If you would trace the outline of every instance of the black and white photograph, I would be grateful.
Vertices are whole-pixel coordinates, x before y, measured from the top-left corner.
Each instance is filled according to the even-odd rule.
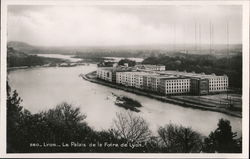
[[[1,123],[1,156],[10,157],[37,157],[49,155],[81,157],[104,157],[110,155],[114,157],[158,157],[189,157],[235,158],[249,158],[249,152],[249,5],[249,1],[89,1],[35,1],[19,1],[3,0],[1,7]]]

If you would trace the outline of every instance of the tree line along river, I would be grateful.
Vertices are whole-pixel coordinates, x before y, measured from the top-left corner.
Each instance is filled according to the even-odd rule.
[[[13,90],[16,89],[20,96],[23,100],[22,105],[33,113],[46,110],[53,107],[63,102],[67,102],[77,107],[80,107],[82,113],[85,113],[87,116],[86,120],[89,125],[95,129],[99,130],[111,128],[113,120],[115,117],[117,112],[126,111],[122,108],[116,106],[112,97],[113,93],[117,95],[126,96],[139,101],[142,105],[138,114],[144,118],[149,124],[152,131],[156,132],[159,127],[169,123],[180,124],[184,126],[188,126],[204,135],[207,135],[217,127],[218,120],[222,118],[230,120],[233,131],[237,132],[240,137],[242,133],[242,119],[224,114],[215,112],[183,107],[176,105],[162,102],[157,100],[142,96],[120,90],[89,82],[79,77],[81,73],[85,74],[96,70],[98,68],[94,63],[87,66],[65,67],[50,67],[36,68],[13,70],[8,73],[8,81]]]

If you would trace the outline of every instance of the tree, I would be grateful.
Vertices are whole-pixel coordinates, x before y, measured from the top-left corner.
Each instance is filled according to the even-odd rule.
[[[220,119],[218,123],[218,128],[213,132],[211,132],[209,136],[204,140],[203,151],[206,152],[211,152],[228,153],[232,153],[241,152],[241,146],[242,148],[241,141],[242,140],[237,139],[233,139],[237,136],[236,133],[233,133],[232,130],[230,123],[230,121],[222,119]]]
[[[53,122],[59,122],[66,123],[68,125],[80,124],[85,118],[86,120],[86,115],[81,113],[80,110],[80,108],[75,108],[71,105],[65,102],[61,103],[62,104],[57,105],[55,109],[51,109],[46,112],[45,113],[45,117],[49,120]]]
[[[146,142],[149,138],[151,136],[151,132],[149,129],[148,124],[142,117],[138,116],[137,116],[130,111],[128,111],[124,113],[117,113],[116,115],[116,119],[114,119],[114,129],[113,129],[117,137],[119,137],[123,139],[125,139],[131,142]]]
[[[22,100],[18,95],[18,94],[15,89],[12,93],[11,90],[11,89],[8,83],[7,84],[7,123],[7,152],[10,152],[15,151],[17,143],[19,137],[17,131],[18,133],[18,129],[20,126],[21,116],[23,108],[20,104],[21,104]]]
[[[165,151],[173,153],[185,153],[196,152],[200,152],[202,144],[201,135],[190,128],[189,127],[187,128],[182,126],[178,126],[173,124],[169,124],[164,127],[160,127],[158,131],[158,132],[162,145],[165,149]]]
[[[197,73],[203,72],[207,74],[215,73],[216,74],[221,75],[225,74],[228,75],[229,79],[229,83],[230,87],[241,88],[242,88],[242,55],[238,55],[227,58],[228,57],[222,57],[218,58],[217,56],[211,55],[196,55],[188,54],[190,55],[184,54],[177,54],[174,56],[163,55],[155,56],[151,56],[146,58],[141,62],[144,64],[150,64],[157,65],[162,64],[160,65],[165,65],[168,70],[178,70],[182,71],[185,70],[189,72],[193,71]],[[228,62],[226,61],[230,61],[230,65],[228,67]]]
[[[132,60],[126,59],[121,59],[118,63],[118,65],[125,65],[123,64],[127,63],[129,67],[137,65],[136,64],[136,62]]]
[[[58,105],[54,108],[42,113],[45,121],[48,126],[48,131],[49,136],[47,136],[48,140],[55,143],[68,142],[80,140],[86,140],[84,141],[90,140],[87,136],[88,134],[93,132],[93,130],[83,121],[86,119],[86,115],[81,113],[79,108],[75,108],[70,104],[64,102]]]

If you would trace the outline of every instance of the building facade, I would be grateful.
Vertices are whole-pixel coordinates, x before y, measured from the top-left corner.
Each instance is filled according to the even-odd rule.
[[[186,94],[190,93],[190,79],[188,78],[183,77],[185,78],[174,77],[176,78],[169,78],[163,79],[160,81],[160,85],[159,89],[160,93],[167,95],[171,95]]]
[[[206,79],[208,80],[209,84],[208,83],[209,91],[208,95],[210,93],[215,93],[228,91],[227,90],[229,84],[228,81],[228,76],[224,75],[222,76],[218,76],[214,74],[208,74],[200,73],[188,72],[170,71],[164,71],[160,73],[167,74],[173,74],[184,77],[187,77],[191,79]],[[204,81],[200,84],[205,85],[204,82],[205,84],[204,80],[202,80],[199,82]],[[207,86],[201,86],[205,88]],[[204,90],[202,87],[203,92],[204,94]],[[194,81],[196,80],[192,80]],[[194,86],[196,86],[195,84]]]
[[[224,75],[225,76],[217,76],[213,75],[207,79],[209,79],[209,91],[210,93],[223,92],[227,91],[229,83],[228,82],[228,76]]]
[[[227,91],[228,85],[228,78],[226,75],[222,76],[216,76],[215,74],[207,75],[203,73],[200,74],[175,71],[147,71],[142,72],[136,71],[132,71],[132,69],[128,69],[124,68],[120,69],[109,68],[105,67],[106,68],[98,68],[97,73],[97,78],[112,82],[126,86],[158,93],[169,95],[187,94],[189,93],[195,95],[205,95],[213,93],[223,92]]]
[[[204,78],[191,78],[190,83],[190,93],[194,95],[205,95],[209,94],[209,80]]]
[[[119,84],[127,86],[134,87],[140,89],[144,88],[143,87],[143,77],[144,75],[148,75],[148,73],[142,72],[117,72],[116,75],[116,83]]]
[[[109,67],[105,68],[101,67],[102,68],[98,68],[97,71],[97,78],[101,79],[106,81],[113,82],[115,81],[115,77],[113,75],[113,68],[107,68]]]
[[[97,78],[107,81],[115,83],[118,83],[116,82],[117,78],[119,81],[120,79],[116,77],[116,74],[121,72],[132,71],[132,68],[122,67],[99,67],[97,70]]]

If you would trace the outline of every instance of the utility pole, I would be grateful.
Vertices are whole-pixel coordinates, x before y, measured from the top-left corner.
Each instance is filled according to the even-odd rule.
[[[184,38],[183,36],[184,40],[184,50],[187,55],[188,53],[188,48],[187,39],[185,38],[187,38],[186,34],[188,29],[188,26],[186,25],[184,25]]]
[[[197,51],[197,24],[195,20],[195,51]]]
[[[176,52],[176,24],[174,22],[174,52]]]
[[[230,64],[229,59],[229,24],[228,20],[226,26],[227,40],[227,66],[229,69]],[[229,86],[229,82],[228,80],[227,94],[227,100],[228,98],[228,92]]]
[[[209,25],[210,32],[209,30],[210,36],[210,50],[209,48],[210,52],[209,50],[210,54],[212,54],[212,24],[210,20]]]
[[[199,24],[199,50],[201,54],[201,24]]]

